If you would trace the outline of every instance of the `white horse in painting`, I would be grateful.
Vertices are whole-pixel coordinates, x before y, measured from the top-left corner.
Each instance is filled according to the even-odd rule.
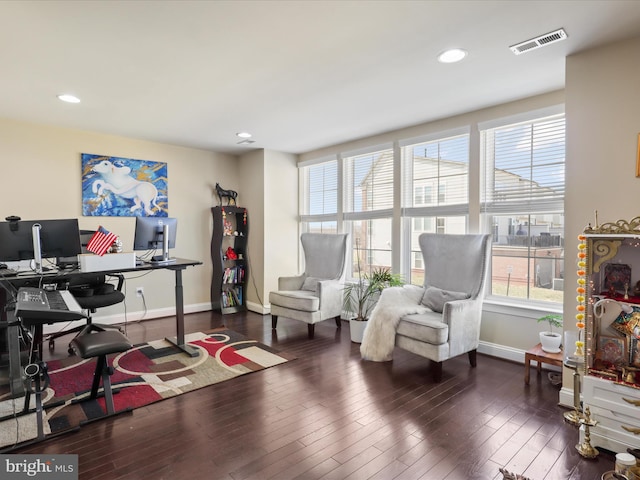
[[[131,212],[143,208],[147,215],[153,215],[152,206],[159,208],[156,202],[158,194],[157,188],[150,182],[140,181],[131,176],[131,168],[126,166],[117,166],[108,160],[104,160],[92,167],[92,171],[98,173],[101,178],[93,182],[92,187],[93,194],[102,195],[106,189],[126,199],[133,199],[134,204],[130,209]]]

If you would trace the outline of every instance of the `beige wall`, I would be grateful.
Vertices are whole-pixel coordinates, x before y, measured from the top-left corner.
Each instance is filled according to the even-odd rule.
[[[298,173],[295,155],[268,150],[257,150],[244,155],[240,158],[240,175],[247,200],[246,205],[250,213],[249,253],[251,273],[248,287],[248,309],[260,313],[270,312],[268,297],[270,291],[277,290],[277,277],[285,275],[293,275],[299,273],[298,258],[299,254],[298,229]]]
[[[262,294],[264,266],[264,180],[264,150],[255,150],[240,157],[239,171],[242,187],[242,201],[238,204],[247,208],[249,219],[249,236],[248,247],[249,269],[249,278],[246,295],[248,308],[253,311],[262,312],[264,299]]]
[[[241,190],[236,157],[211,152],[120,137],[0,119],[0,170],[2,174],[2,187],[0,191],[0,219],[10,215],[18,215],[24,219],[78,218],[81,228],[94,229],[101,225],[119,235],[124,243],[125,250],[131,250],[133,241],[134,217],[83,217],[81,206],[81,152],[164,162],[168,165],[169,215],[178,219],[176,248],[171,255],[203,261],[204,265],[187,269],[183,276],[186,311],[210,309],[210,286],[211,272],[210,243],[212,223],[210,209],[218,200],[213,194],[213,187],[217,181],[226,188]],[[160,271],[145,275],[128,275],[126,307],[129,319],[138,319],[144,307],[141,299],[135,297],[136,286],[144,286],[148,316],[167,315],[174,311],[173,272]],[[122,305],[101,310],[101,316],[121,316],[124,312]]]
[[[302,272],[302,268],[298,261],[300,253],[299,230],[298,183],[297,156],[268,150],[265,155],[265,194],[264,198],[265,212],[264,237],[264,283],[263,292],[266,305],[268,302],[268,292],[278,289],[278,277],[294,275]]]

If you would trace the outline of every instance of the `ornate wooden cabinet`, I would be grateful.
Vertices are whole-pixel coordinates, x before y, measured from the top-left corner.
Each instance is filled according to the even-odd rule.
[[[628,222],[624,220],[586,228],[578,246],[577,326],[584,326],[579,340],[584,348],[584,358],[583,405],[589,408],[595,425],[590,428],[591,444],[615,452],[625,452],[628,447],[640,449],[640,216]],[[582,427],[581,441],[584,437],[584,427]]]
[[[224,314],[246,310],[246,287],[249,273],[247,251],[249,227],[247,210],[243,207],[232,206],[216,206],[211,209],[213,218],[213,231],[211,243],[211,254],[213,266],[211,289],[211,298],[212,308]]]

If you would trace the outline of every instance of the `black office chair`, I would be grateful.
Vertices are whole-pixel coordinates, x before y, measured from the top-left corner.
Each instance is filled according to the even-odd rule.
[[[92,316],[98,309],[117,304],[125,301],[125,296],[122,290],[124,282],[124,276],[120,274],[87,273],[71,277],[68,288],[80,306],[82,308],[88,312],[87,317],[87,324],[63,331],[54,333],[47,336],[50,350],[55,347],[55,339],[73,332],[78,332],[76,337],[82,335],[95,331],[103,331],[109,329],[118,329],[120,328],[112,325],[96,324],[92,322]],[[117,286],[109,282],[108,277],[118,278]],[[69,346],[69,353],[73,354],[74,350]]]

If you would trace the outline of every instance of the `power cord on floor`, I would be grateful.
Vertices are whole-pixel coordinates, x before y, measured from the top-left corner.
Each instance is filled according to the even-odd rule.
[[[254,288],[257,297],[262,308],[266,308],[261,298],[255,281],[255,277],[253,275],[253,269],[251,265],[250,258],[250,256],[247,251],[247,262],[249,269],[250,279],[251,277],[251,282]],[[245,307],[246,305],[246,299],[245,301]]]

